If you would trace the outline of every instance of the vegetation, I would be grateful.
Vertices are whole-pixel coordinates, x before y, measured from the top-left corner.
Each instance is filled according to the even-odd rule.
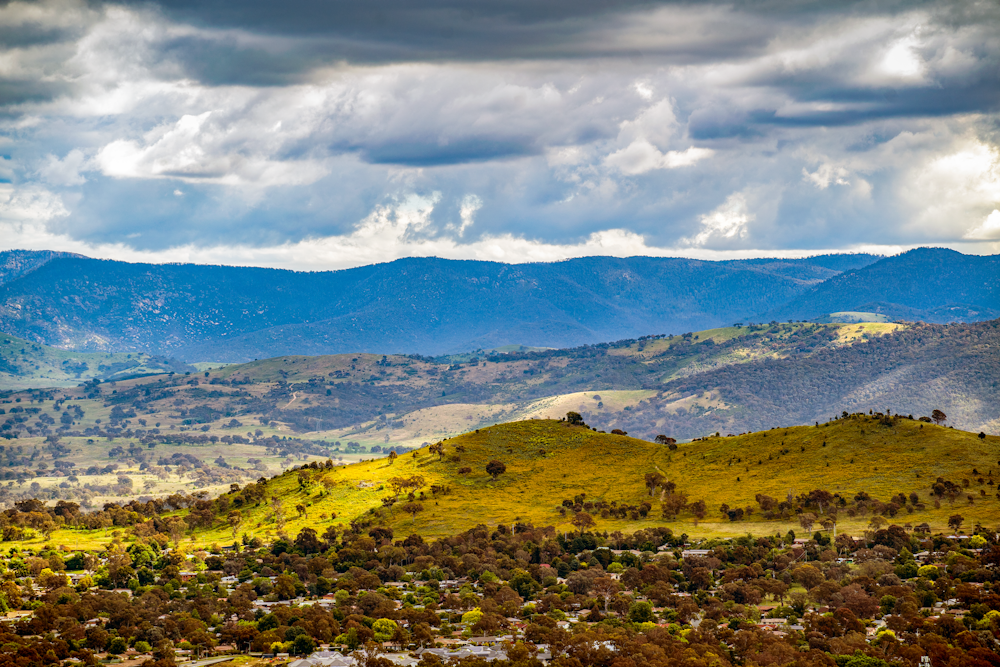
[[[341,271],[304,273],[266,269],[215,266],[131,264],[78,257],[54,257],[0,285],[0,321],[4,332],[26,339],[82,351],[108,350],[166,355],[192,361],[245,361],[295,353],[317,354],[397,351],[436,354],[503,345],[564,347],[639,335],[652,331],[683,331],[723,325],[733,319],[752,320],[842,271],[866,266],[880,258],[870,255],[835,255],[794,260],[750,260],[714,262],[664,258],[583,258],[548,264],[510,264],[413,258]]]
[[[0,388],[15,389],[58,387],[74,387],[94,379],[107,380],[166,373],[192,371],[193,367],[177,360],[137,353],[87,353],[66,351],[17,338],[9,335],[0,334]]]
[[[677,532],[702,536],[765,535],[803,529],[821,529],[830,535],[878,529],[880,522],[896,522],[914,529],[949,531],[949,519],[959,513],[968,526],[994,523],[1000,506],[1000,440],[901,416],[855,414],[817,425],[776,429],[730,437],[714,436],[679,445],[662,445],[556,420],[530,420],[484,428],[397,457],[368,460],[341,468],[332,460],[310,462],[270,479],[263,477],[243,486],[232,481],[214,501],[207,492],[173,493],[160,502],[137,500],[103,519],[100,511],[53,519],[54,539],[92,544],[108,542],[107,527],[166,534],[202,546],[231,542],[237,533],[241,540],[290,538],[303,528],[344,530],[380,526],[393,530],[414,530],[426,536],[450,535],[481,523],[554,525],[558,530],[579,529],[580,521],[601,531],[631,531],[667,525]],[[27,516],[14,520],[10,540],[38,543],[46,538]],[[6,501],[29,502],[31,490],[16,494],[5,488]],[[182,522],[173,532],[166,528],[174,518]]]
[[[315,530],[304,526],[293,539],[263,544],[255,539],[235,550],[181,548],[158,532],[114,541],[102,549],[40,548],[14,549],[0,557],[4,575],[0,600],[9,620],[0,626],[0,665],[29,666],[135,658],[146,667],[173,667],[179,659],[217,654],[309,655],[322,644],[350,654],[362,665],[390,665],[382,652],[414,652],[421,667],[462,666],[542,667],[541,657],[557,667],[591,667],[640,661],[649,667],[746,665],[808,667],[916,667],[929,655],[934,665],[995,666],[996,636],[1000,634],[999,547],[994,529],[962,539],[908,532],[897,524],[852,537],[842,534],[833,542],[821,534],[796,541],[794,534],[714,540],[692,545],[665,526],[625,534],[593,531],[584,517],[570,534],[520,521],[511,527],[482,525],[434,540],[383,527]],[[427,650],[440,642],[483,637],[498,645],[484,657],[452,659],[443,651]],[[7,515],[46,513],[25,504]]]

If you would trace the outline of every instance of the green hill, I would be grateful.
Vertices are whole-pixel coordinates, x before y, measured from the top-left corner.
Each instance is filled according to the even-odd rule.
[[[328,526],[385,525],[399,534],[450,535],[479,524],[533,523],[571,532],[576,509],[589,513],[599,530],[629,532],[656,525],[668,525],[677,533],[708,535],[775,534],[802,530],[799,514],[816,513],[816,530],[824,517],[837,514],[837,531],[857,534],[867,529],[876,514],[888,522],[915,526],[926,523],[935,531],[947,530],[948,517],[960,513],[967,524],[997,525],[1000,507],[995,484],[1000,478],[1000,438],[974,434],[905,418],[856,415],[817,426],[799,426],[729,437],[712,437],[671,448],[625,436],[602,433],[556,420],[534,420],[501,424],[442,441],[442,454],[425,448],[398,458],[365,461],[342,468],[306,467],[222,496],[213,505],[217,515],[212,528],[198,529],[197,540],[207,543],[233,540],[224,519],[228,511],[239,508],[244,518],[239,530],[267,541],[311,527],[322,533]],[[683,493],[687,506],[674,518],[664,519],[662,508]],[[649,472],[677,485],[669,496],[662,482],[651,496],[645,484]],[[781,502],[791,498],[790,507],[766,513],[760,494]],[[485,470],[490,460],[502,461],[507,469],[494,480]],[[278,498],[288,523],[279,529],[272,498]],[[704,500],[705,516],[699,520],[694,505]],[[399,488],[399,481],[416,478],[415,486]],[[413,501],[423,508],[411,514],[406,506]],[[811,492],[819,490],[835,494],[829,500]],[[723,503],[735,512],[730,516],[719,511]]]
[[[19,389],[53,387],[72,387],[93,379],[116,379],[169,372],[182,372],[192,370],[190,366],[174,360],[141,353],[86,353],[63,350],[27,341],[5,334],[0,334],[0,389]]]

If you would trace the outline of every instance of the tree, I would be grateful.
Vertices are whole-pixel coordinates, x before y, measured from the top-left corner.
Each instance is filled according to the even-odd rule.
[[[667,495],[663,500],[661,506],[663,519],[672,520],[687,506],[687,496],[681,493]],[[703,514],[704,516],[704,507]]]
[[[274,495],[271,500],[271,506],[274,513],[274,519],[279,531],[283,530],[285,522],[285,518],[282,499]]]
[[[707,505],[704,500],[698,500],[690,505],[690,509],[694,515],[698,520],[703,520],[707,513]]]
[[[655,437],[654,442],[658,444],[666,444],[668,445],[676,443],[676,439],[660,434]]]
[[[600,577],[594,580],[593,587],[594,593],[604,601],[604,612],[607,613],[610,601],[615,597],[620,589],[618,582],[608,577]]]
[[[401,506],[401,509],[405,512],[411,514],[411,522],[415,521],[415,517],[417,513],[422,512],[424,509],[423,505],[417,502],[409,502]]]
[[[293,641],[292,652],[296,655],[309,655],[315,651],[315,643],[313,639],[310,635],[304,633],[296,636]]]
[[[321,551],[321,544],[316,532],[313,528],[306,527],[299,532],[294,541],[294,546],[304,554],[316,553]]]
[[[931,415],[932,420],[937,424],[941,424],[942,422],[947,420],[947,416],[939,409],[934,409]]]
[[[645,474],[644,480],[646,488],[647,488],[650,496],[653,495],[657,487],[663,483],[665,479],[661,473],[657,472],[650,472]]]
[[[566,413],[566,421],[573,425],[584,425],[583,419],[580,413],[573,411],[571,411]]]
[[[398,456],[395,450],[391,450],[389,453],[388,457],[389,465],[392,465],[397,458]]]
[[[812,527],[815,522],[817,518],[815,514],[811,513],[804,513],[799,516],[799,522],[803,529],[807,532],[811,531]]]
[[[233,537],[235,540],[239,526],[242,524],[243,516],[239,510],[232,510],[227,516],[227,522],[231,528]]]
[[[382,618],[375,621],[372,627],[375,640],[379,642],[385,642],[390,640],[395,636],[398,626],[394,620],[386,618]]]
[[[956,514],[949,517],[948,524],[953,530],[957,532],[964,521],[964,517],[958,514]]]
[[[589,513],[581,511],[574,516],[571,521],[581,534],[583,533],[585,529],[593,527],[595,523],[592,517]]]
[[[491,475],[493,481],[496,481],[498,477],[506,472],[506,467],[504,463],[495,459],[489,462],[486,467],[486,472]]]

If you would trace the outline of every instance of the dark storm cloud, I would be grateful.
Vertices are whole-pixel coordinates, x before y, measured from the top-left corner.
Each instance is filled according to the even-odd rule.
[[[541,244],[583,252],[643,253],[661,249],[825,248],[961,239],[963,234],[994,234],[983,221],[1000,202],[995,129],[1000,95],[999,3],[801,2],[678,3],[621,1],[423,0],[240,2],[213,0],[82,4],[87,0],[0,4],[0,23],[10,36],[0,77],[0,136],[11,159],[0,161],[0,234],[30,234],[161,254],[175,248],[281,248],[288,258],[326,242],[334,262],[378,261],[412,252],[511,259]],[[538,258],[561,256],[549,247]]]

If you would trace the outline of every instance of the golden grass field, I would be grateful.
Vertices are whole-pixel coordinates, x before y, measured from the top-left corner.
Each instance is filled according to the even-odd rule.
[[[307,525],[321,532],[330,524],[342,527],[363,516],[392,527],[399,537],[414,532],[430,537],[449,535],[482,523],[493,526],[521,521],[573,531],[570,521],[556,512],[562,500],[584,492],[588,499],[637,505],[649,497],[644,485],[644,473],[660,471],[693,501],[705,500],[710,510],[700,523],[687,511],[671,522],[661,519],[658,498],[652,498],[653,510],[645,520],[603,519],[593,512],[597,530],[629,532],[663,524],[677,532],[705,538],[802,530],[798,524],[763,520],[759,511],[743,522],[722,521],[718,508],[723,502],[733,507],[756,506],[755,495],[762,493],[779,499],[819,488],[851,497],[860,490],[886,502],[893,494],[916,492],[928,509],[912,513],[900,512],[891,523],[929,523],[934,531],[946,531],[948,516],[961,513],[969,529],[977,522],[990,527],[1000,523],[1000,505],[995,488],[977,483],[980,476],[1000,481],[1000,439],[904,419],[889,427],[872,418],[837,420],[820,426],[795,426],[731,437],[715,437],[680,445],[677,450],[625,436],[605,434],[554,420],[530,420],[500,424],[445,440],[443,458],[424,448],[395,460],[374,459],[331,470],[308,471],[309,483],[301,488],[297,471],[290,471],[268,482],[268,495],[281,497],[288,519],[284,531],[292,537]],[[422,476],[423,510],[414,517],[401,511],[405,496],[391,509],[382,508],[382,499],[391,496],[390,478]],[[269,540],[279,535],[268,501],[244,510],[246,516],[239,530]],[[940,476],[960,484],[967,478],[976,503],[970,505],[964,497],[935,510],[929,487]],[[102,531],[60,531],[54,535],[53,542],[77,547],[96,546],[107,540]],[[220,524],[214,529],[197,532],[192,541],[197,547],[233,542],[232,532]],[[837,533],[861,534],[869,517],[852,519],[842,512]],[[484,469],[491,459],[504,461],[508,470],[494,482]],[[449,488],[446,493],[431,494],[432,484]],[[296,516],[295,505],[304,505],[307,516]],[[459,474],[462,467],[472,468],[469,474]],[[327,490],[323,479],[334,482]]]

